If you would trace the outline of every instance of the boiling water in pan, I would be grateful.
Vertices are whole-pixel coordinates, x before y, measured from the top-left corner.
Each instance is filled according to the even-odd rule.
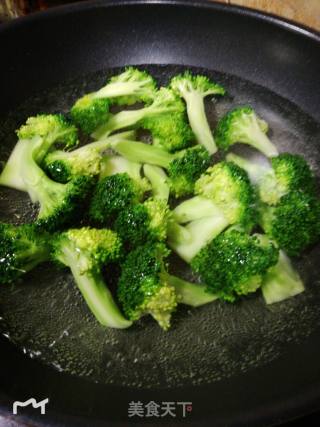
[[[88,311],[68,272],[59,270],[51,265],[43,265],[32,272],[15,285],[2,286],[0,290],[1,331],[28,355],[56,368],[101,383],[142,387],[167,387],[191,384],[209,383],[269,362],[301,341],[320,325],[319,247],[307,253],[295,264],[306,284],[306,292],[287,301],[267,307],[259,294],[233,305],[218,302],[194,310],[181,306],[174,317],[171,331],[163,332],[151,318],[144,318],[128,330],[114,330],[101,328]],[[232,76],[214,72],[207,72],[210,77],[227,87],[228,95],[215,103],[207,101],[208,115],[212,126],[232,105],[251,104],[270,125],[272,138],[282,151],[286,150],[305,155],[319,176],[320,154],[319,140],[320,126],[294,105],[264,88]],[[5,161],[16,141],[14,131],[28,116],[42,112],[67,111],[77,97],[86,92],[94,90],[104,83],[107,75],[113,74],[118,70],[108,70],[50,89],[44,93],[38,93],[15,111],[0,119],[0,160]],[[21,223],[32,218],[35,212],[26,195],[1,187],[0,192],[0,220]],[[147,66],[151,73],[164,85],[172,75],[182,71],[180,66]],[[187,278],[191,278],[184,265],[177,260],[175,271]],[[116,273],[110,270],[109,285],[115,286]]]

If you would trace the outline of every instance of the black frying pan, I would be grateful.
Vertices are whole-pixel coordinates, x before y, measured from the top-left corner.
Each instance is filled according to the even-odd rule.
[[[13,401],[50,398],[46,415],[39,415],[39,410],[24,408],[17,420],[35,425],[126,425],[134,421],[139,425],[147,419],[128,418],[129,401],[154,402],[192,402],[193,410],[183,419],[180,409],[177,417],[149,418],[149,423],[222,426],[263,425],[277,424],[320,408],[320,322],[319,247],[308,252],[295,264],[306,283],[306,292],[290,300],[267,308],[259,295],[234,305],[218,303],[193,310],[182,308],[178,311],[171,331],[164,334],[151,319],[144,319],[128,331],[114,331],[101,329],[91,317],[67,274],[58,272],[51,266],[42,266],[12,288],[5,287],[0,290],[1,330],[7,335],[0,338],[0,411],[7,417],[11,414]],[[273,138],[281,149],[305,154],[319,175],[320,155],[319,139],[320,133],[320,35],[279,19],[243,9],[201,2],[159,1],[99,1],[78,4],[35,15],[0,26],[0,161],[6,159],[15,141],[13,130],[28,116],[41,111],[66,111],[80,94],[98,87],[110,75],[126,64],[144,64],[164,85],[170,76],[186,67],[206,73],[227,87],[229,95],[216,104],[208,102],[208,113],[212,125],[231,105],[251,103],[270,124]],[[23,195],[0,188],[0,219],[18,223],[30,219],[34,210]],[[176,269],[185,274],[178,263]]]

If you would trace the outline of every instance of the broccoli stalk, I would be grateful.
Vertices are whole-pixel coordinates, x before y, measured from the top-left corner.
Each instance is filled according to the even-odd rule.
[[[152,189],[153,198],[168,201],[170,193],[170,189],[168,177],[162,168],[153,165],[145,164],[143,167],[144,174],[146,178],[150,181]]]
[[[76,283],[89,308],[99,323],[105,326],[113,328],[126,328],[131,326],[131,322],[123,317],[104,281],[101,270],[103,266],[112,261],[118,260],[121,252],[121,243],[116,233],[106,229],[102,230],[92,229],[85,227],[81,229],[72,229],[57,236],[53,243],[53,259],[70,268]]]
[[[16,226],[8,224],[0,223],[0,239],[1,243],[0,250],[0,283],[10,283],[14,281],[23,274],[31,270],[39,264],[49,260],[50,256],[49,252],[48,237],[44,234],[40,234],[34,225],[26,225]]]
[[[157,145],[163,146],[167,151],[174,151],[187,147],[192,138],[192,134],[186,123],[184,115],[184,106],[180,99],[173,94],[169,89],[161,88],[157,93],[153,101],[150,105],[144,107],[136,110],[122,111],[111,116],[107,123],[99,127],[96,131],[92,133],[93,138],[98,139],[104,139],[111,133],[117,130],[133,127],[139,127],[149,130],[156,140]]]
[[[275,205],[280,201],[281,197],[291,191],[295,191],[302,190],[314,195],[316,186],[314,176],[307,162],[302,156],[288,153],[282,153],[278,156],[271,158],[268,166],[262,165],[231,153],[227,155],[227,161],[232,161],[245,170],[248,174],[252,183],[256,185],[258,189],[260,199],[265,203],[271,205]]]
[[[187,305],[194,307],[198,307],[211,302],[215,301],[218,297],[211,293],[207,292],[207,286],[202,284],[197,284],[191,283],[176,276],[168,274],[167,279],[169,284],[174,287],[179,301],[179,303]]]
[[[284,251],[280,250],[279,255],[279,259],[276,265],[272,266],[268,271],[264,277],[261,289],[266,304],[271,304],[285,300],[298,294],[304,291],[304,285],[297,271],[294,269],[290,260]]]
[[[170,86],[177,94],[185,100],[187,108],[187,112],[190,124],[197,141],[200,144],[206,148],[210,154],[214,154],[217,150],[212,133],[207,120],[204,103],[204,98],[210,95],[224,95],[225,91],[223,87],[211,81],[207,77],[199,75],[194,76],[189,72],[174,77],[171,81]]]
[[[165,168],[168,172],[170,189],[176,197],[184,196],[193,193],[195,182],[210,164],[210,157],[206,150],[202,146],[197,146],[189,148],[173,154],[169,153],[165,150],[159,147],[152,146],[141,142],[133,141],[123,141],[112,142],[112,148],[120,154],[131,161],[145,163]]]
[[[219,149],[227,151],[231,146],[237,142],[250,145],[261,152],[267,157],[278,156],[278,151],[274,144],[269,139],[266,134],[268,127],[265,121],[264,121],[259,118],[251,107],[238,107],[226,114],[218,123],[214,133],[215,141]]]
[[[152,100],[156,93],[156,86],[154,80],[148,73],[139,70],[133,67],[128,67],[124,72],[111,78],[107,84],[96,92],[90,93],[77,100],[71,110],[71,115],[74,121],[82,130],[85,134],[90,134],[107,121],[109,116],[109,104],[115,104],[121,105],[125,104],[129,105],[139,101],[143,101],[148,102]]]
[[[69,124],[62,115],[40,115],[28,118],[26,124],[17,129],[18,141],[11,154],[0,176],[0,184],[12,188],[22,191],[27,191],[27,187],[20,173],[24,160],[25,147],[28,146],[30,141],[36,139],[40,142],[34,155],[35,160],[39,165],[54,143],[61,143],[67,148],[72,147],[78,143],[77,130],[74,126]]]

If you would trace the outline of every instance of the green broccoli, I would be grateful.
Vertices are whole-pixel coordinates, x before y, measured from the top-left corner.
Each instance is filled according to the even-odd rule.
[[[147,178],[151,185],[153,197],[156,199],[159,199],[167,201],[169,200],[170,190],[169,179],[168,177],[162,168],[154,165],[145,164],[143,167],[143,171],[146,178]]]
[[[48,240],[48,236],[45,234],[39,234],[39,232],[34,225],[26,225],[16,226],[9,224],[0,223],[0,239],[1,243],[0,252],[0,283],[10,283],[14,281],[23,274],[31,270],[37,265],[50,259]]]
[[[317,242],[320,237],[320,200],[315,196],[302,191],[292,191],[281,197],[280,201],[274,206],[262,205],[260,209],[260,222],[263,229],[271,238],[275,240],[279,247],[283,249],[289,256],[295,256],[300,254],[304,249]]]
[[[93,193],[89,210],[89,216],[94,223],[101,225],[108,224],[114,220],[123,209],[142,200],[145,191],[145,187],[142,187],[138,181],[134,180],[126,173],[118,173],[114,175],[107,176],[99,181]]]
[[[170,321],[172,313],[177,308],[178,300],[174,287],[170,285],[167,279],[166,266],[165,258],[170,254],[168,250],[163,243],[149,242],[143,246],[139,246],[128,255],[122,267],[121,275],[118,284],[118,290],[117,295],[125,314],[130,320],[135,321],[148,314],[152,316],[165,331],[170,327]]]
[[[239,167],[233,163],[223,161],[209,168],[195,183],[195,190],[196,196],[183,202],[173,210],[173,220],[170,225],[168,233],[170,247],[182,258],[188,262],[198,253],[200,249],[206,245],[226,228],[230,225],[236,224],[245,230],[250,231],[256,221],[255,196],[255,192],[249,181],[247,174]]]
[[[248,144],[261,152],[268,157],[276,156],[278,155],[278,151],[274,144],[269,139],[266,134],[268,127],[265,121],[264,121],[259,118],[251,107],[246,106],[244,107],[239,107],[227,113],[218,123],[214,133],[215,141],[219,149],[227,151],[233,144],[238,143]]]
[[[120,212],[115,222],[115,229],[123,241],[131,250],[138,246],[142,245],[149,240],[156,241],[166,241],[168,222],[170,219],[170,211],[166,201],[158,199],[149,199],[142,203],[129,206]]]
[[[192,283],[173,275],[169,274],[167,276],[168,283],[175,289],[177,296],[179,304],[183,304],[188,305],[194,307],[198,307],[211,302],[215,301],[218,297],[212,293],[207,292],[207,288],[206,285]]]
[[[173,77],[170,84],[171,89],[186,101],[187,111],[190,124],[197,141],[200,144],[206,148],[210,154],[214,154],[217,150],[217,149],[206,115],[204,103],[204,98],[211,95],[224,95],[225,91],[223,87],[211,81],[208,77],[200,75],[193,75],[188,71],[183,74]]]
[[[103,154],[109,147],[112,142],[120,140],[129,140],[134,137],[134,132],[124,132],[109,137],[104,140],[89,143],[78,148],[72,151],[68,151],[58,150],[50,152],[45,158],[43,162],[43,166],[45,170],[51,178],[58,182],[65,183],[71,180],[76,176],[95,176],[100,174],[103,160]]]
[[[25,145],[23,152],[23,162],[21,165],[20,173],[24,181],[29,195],[33,203],[39,203],[40,208],[37,219],[37,224],[46,229],[53,231],[62,227],[70,223],[80,214],[82,209],[85,205],[89,194],[94,184],[93,178],[82,176],[75,177],[73,180],[66,184],[57,183],[50,179],[40,167],[35,160],[39,151],[39,142],[41,144],[41,139],[36,138]]]
[[[121,241],[115,232],[107,229],[100,230],[87,227],[79,229],[71,229],[55,236],[52,243],[52,259],[70,268],[76,283],[89,308],[100,324],[114,328],[126,328],[131,326],[131,322],[124,318],[116,304],[110,292],[105,283],[102,273],[102,268],[109,263],[115,261],[119,260],[122,250]]]
[[[0,176],[0,184],[9,187],[22,191],[27,191],[27,187],[20,173],[24,160],[25,152],[31,141],[38,140],[37,149],[34,153],[34,159],[39,165],[54,143],[62,143],[67,149],[77,145],[78,141],[77,130],[74,126],[67,122],[65,118],[61,115],[39,115],[37,116],[28,118],[26,124],[21,126],[17,131],[18,138],[18,142],[14,148],[5,167]]]
[[[150,131],[154,139],[155,145],[160,146],[168,151],[177,151],[190,145],[193,135],[186,121],[185,112],[185,108],[182,101],[170,90],[166,88],[161,88],[157,93],[152,103],[140,109],[120,112],[111,116],[107,123],[99,127],[92,135],[95,139],[103,139],[116,130],[133,127],[143,128]]]
[[[195,182],[210,164],[210,157],[206,149],[201,146],[195,146],[173,154],[169,153],[163,149],[140,142],[128,141],[116,141],[111,144],[114,150],[131,161],[145,163],[162,167],[168,171],[170,189],[173,194],[177,197],[193,194]]]
[[[254,292],[262,285],[264,276],[270,268],[276,264],[278,260],[278,249],[269,241],[260,240],[258,236],[251,236],[244,232],[235,229],[231,229],[222,233],[218,236],[198,253],[192,261],[191,266],[194,271],[199,274],[201,279],[207,285],[207,291],[212,293],[222,299],[227,301],[234,302],[239,296],[248,294]]]
[[[271,205],[275,205],[280,201],[281,197],[291,191],[303,190],[314,195],[316,186],[315,182],[315,178],[307,162],[302,156],[288,153],[282,153],[275,157],[270,157],[270,166],[265,166],[238,156],[232,153],[227,155],[227,161],[232,161],[245,170],[248,174],[251,180],[257,187],[260,199],[265,203]]]
[[[111,78],[106,85],[97,91],[85,95],[75,103],[71,110],[71,114],[74,121],[82,130],[84,133],[89,134],[93,132],[107,121],[109,116],[109,108],[110,104],[129,105],[139,101],[149,102],[153,99],[156,93],[156,85],[154,79],[146,72],[133,67],[127,67],[124,72]]]
[[[304,291],[304,285],[298,273],[294,268],[290,260],[283,250],[279,250],[279,258],[277,264],[271,267],[267,272],[263,279],[261,290],[266,304],[271,304],[285,300],[298,294]]]

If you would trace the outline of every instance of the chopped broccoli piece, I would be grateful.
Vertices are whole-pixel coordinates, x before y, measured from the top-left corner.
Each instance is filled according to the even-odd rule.
[[[267,167],[238,156],[232,153],[227,155],[227,160],[232,161],[245,170],[248,174],[252,182],[257,185],[260,199],[265,203],[270,205],[274,205],[278,203],[282,196],[291,191],[302,190],[314,195],[316,186],[315,182],[315,178],[307,162],[302,156],[288,153],[282,153],[278,156],[269,158],[271,165]]]
[[[125,314],[130,320],[135,321],[143,316],[148,314],[152,316],[165,331],[170,327],[170,321],[172,312],[176,309],[178,302],[174,287],[169,284],[167,277],[165,259],[169,253],[168,249],[161,243],[156,243],[150,242],[142,246],[137,247],[134,251],[130,252],[123,265],[121,274],[118,285],[118,298],[123,308]]]
[[[142,204],[137,204],[126,208],[120,212],[118,217],[115,222],[115,229],[124,242],[132,249],[143,244],[149,240],[156,241],[165,241],[167,234],[168,221],[170,220],[170,211],[166,201],[158,199],[148,199]]]
[[[90,176],[94,176],[99,175],[102,167],[103,154],[110,146],[114,141],[129,140],[134,136],[134,132],[124,132],[109,137],[103,140],[90,143],[80,147],[72,151],[68,151],[57,150],[49,153],[45,158],[43,164],[44,168],[48,173],[51,178],[58,182],[65,183],[77,176],[81,175]]]
[[[78,176],[67,184],[63,184],[52,181],[38,165],[35,160],[39,151],[39,144],[41,149],[42,140],[37,138],[29,141],[24,150],[23,155],[24,160],[21,166],[21,175],[24,181],[29,195],[33,203],[39,203],[40,207],[38,215],[37,224],[49,230],[53,231],[62,227],[68,224],[78,217],[86,203],[89,194],[94,184],[92,177]]]
[[[260,207],[261,221],[261,226],[269,236],[276,241],[279,246],[290,256],[295,256],[300,254],[304,249],[318,241],[320,237],[320,202],[314,195],[301,191],[293,191],[281,197],[279,203],[274,206],[269,206],[265,205]]]
[[[85,300],[89,308],[98,321],[104,326],[115,328],[126,328],[131,326],[131,322],[124,318],[113,299],[112,295],[105,283],[102,273],[102,267],[110,262],[118,260],[121,254],[121,242],[117,234],[110,230],[106,229],[101,230],[84,227],[80,229],[71,229],[63,233],[56,236],[52,244],[52,258],[62,264],[70,268],[75,281]]]
[[[90,218],[96,223],[102,225],[108,224],[108,223],[113,221],[124,208],[133,204],[137,203],[142,199],[145,189],[140,186],[138,182],[131,179],[127,173],[117,173],[117,174],[105,177],[99,181],[94,191],[91,202],[89,212]]]
[[[168,201],[170,193],[169,179],[163,169],[157,166],[146,164],[143,167],[145,177],[149,180],[151,184],[153,197],[156,199],[160,199]]]
[[[139,127],[145,129],[150,130],[155,139],[155,144],[169,151],[175,151],[188,146],[192,138],[192,133],[188,127],[185,120],[185,109],[181,100],[170,90],[166,88],[161,88],[157,93],[152,103],[140,109],[127,111],[122,111],[110,117],[107,123],[99,127],[92,135],[95,139],[103,139],[111,133],[117,130],[132,127]]]
[[[219,149],[227,151],[231,146],[237,142],[250,145],[261,152],[268,157],[274,156],[278,156],[278,151],[274,144],[269,139],[266,134],[268,127],[266,123],[259,118],[251,107],[246,106],[236,108],[225,115],[218,123],[214,134],[216,143]]]
[[[178,277],[172,275],[168,275],[167,278],[170,285],[174,287],[178,298],[179,303],[187,305],[194,307],[198,307],[216,300],[218,297],[212,293],[207,292],[207,288],[206,285],[200,284],[195,284],[182,279]]]
[[[193,193],[194,191],[195,182],[199,179],[201,175],[210,165],[210,157],[206,149],[201,146],[197,146],[192,148],[184,150],[181,154],[171,161],[168,167],[168,174],[170,178],[170,184],[171,190],[176,197],[184,196]]]
[[[140,142],[135,141],[117,141],[111,145],[113,149],[123,156],[132,161],[140,162],[163,167],[167,170],[169,177],[169,183],[171,192],[177,197],[193,194],[195,182],[207,168],[210,163],[210,156],[204,148],[199,146],[192,147],[173,154],[169,153],[163,149]]]
[[[139,101],[149,102],[153,99],[156,93],[156,85],[154,80],[147,72],[139,70],[133,67],[127,67],[125,71],[117,76],[113,76],[104,87],[97,91],[92,93],[86,94],[75,103],[71,110],[71,114],[74,121],[82,130],[84,133],[89,134],[93,132],[100,126],[107,122],[109,115],[109,108],[110,104],[116,104],[121,105],[125,104],[129,105]]]
[[[270,268],[264,277],[261,289],[266,304],[272,304],[292,297],[304,291],[304,285],[299,275],[292,265],[288,257],[284,251],[280,250],[278,263]]]
[[[34,225],[26,225],[16,226],[9,224],[0,223],[0,239],[1,243],[0,252],[0,283],[10,283],[14,281],[23,274],[31,270],[40,263],[47,261],[50,257],[48,246],[48,237],[44,234],[39,234],[39,232]]]
[[[20,173],[24,160],[25,146],[28,146],[30,141],[39,140],[38,148],[34,153],[34,158],[37,163],[41,163],[43,159],[54,143],[61,143],[67,148],[77,145],[78,141],[77,130],[74,126],[67,122],[65,118],[61,115],[39,115],[37,116],[28,118],[26,124],[21,126],[17,131],[19,140],[11,154],[7,163],[0,176],[0,184],[9,187],[22,191],[27,191],[27,187]]]
[[[276,264],[278,260],[278,250],[270,241],[266,242],[259,240],[259,236],[250,236],[245,232],[234,229],[230,229],[221,234],[199,252],[192,261],[191,266],[194,271],[200,275],[201,279],[207,286],[207,290],[220,298],[231,302],[235,301],[237,297],[254,292],[261,286],[264,276],[271,266]]]
[[[187,112],[190,124],[198,143],[205,147],[210,154],[214,154],[217,150],[217,149],[206,115],[204,103],[204,98],[211,95],[224,95],[225,91],[223,87],[215,83],[205,76],[201,75],[193,75],[188,71],[183,74],[175,76],[171,81],[170,86],[177,94],[185,100],[187,108]]]
[[[235,164],[223,161],[209,168],[195,183],[195,193],[198,195],[183,202],[174,209],[173,214],[173,221],[168,232],[170,247],[182,258],[187,262],[190,262],[200,249],[205,246],[226,228],[230,225],[236,224],[245,230],[250,231],[256,221],[255,194],[253,189],[245,172]],[[178,223],[189,223],[183,227]]]

